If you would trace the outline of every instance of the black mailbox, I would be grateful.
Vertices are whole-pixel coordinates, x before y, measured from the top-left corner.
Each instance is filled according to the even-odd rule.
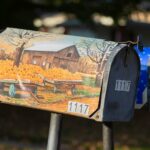
[[[105,71],[103,79],[102,89],[101,102],[99,111],[97,112],[100,116],[100,120],[107,121],[126,121],[130,120],[133,115],[134,108],[135,104],[136,95],[137,83],[139,76],[139,72],[140,66],[139,59],[136,53],[132,48],[133,47],[129,47],[126,45],[119,44],[114,48],[114,52],[110,56],[106,65]]]

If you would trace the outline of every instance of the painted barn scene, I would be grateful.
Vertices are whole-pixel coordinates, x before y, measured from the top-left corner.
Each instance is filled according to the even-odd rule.
[[[104,40],[99,40],[95,39],[71,36],[60,35],[47,33],[37,32],[26,30],[8,28],[0,34],[0,102],[7,103],[15,105],[19,105],[58,112],[63,113],[67,113],[68,105],[68,101],[74,101],[83,103],[89,105],[89,109],[88,116],[94,112],[98,107],[100,102],[99,99],[105,63],[111,51],[117,44],[113,42],[108,42]]]

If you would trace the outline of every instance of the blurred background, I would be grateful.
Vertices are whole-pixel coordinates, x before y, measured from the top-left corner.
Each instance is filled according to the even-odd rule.
[[[71,0],[0,0],[0,29],[2,30],[8,27],[12,27],[35,30],[47,32],[92,37],[107,39],[107,40],[122,41],[136,40],[138,35],[141,35],[143,40],[144,46],[150,46],[150,0]],[[42,150],[46,149],[50,116],[50,112],[36,110],[0,104],[0,150]],[[61,150],[102,150],[102,132],[101,123],[80,118],[72,117],[63,115],[62,139]],[[145,109],[140,110],[136,110],[135,115],[132,121],[128,123],[114,123],[115,139],[115,145],[117,150],[150,150],[150,124],[149,117],[150,113]]]

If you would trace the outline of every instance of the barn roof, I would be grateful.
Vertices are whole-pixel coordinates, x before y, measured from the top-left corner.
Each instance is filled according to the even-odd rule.
[[[48,41],[42,42],[37,42],[33,43],[33,45],[32,46],[25,49],[26,50],[31,51],[29,50],[34,51],[41,51],[46,52],[44,51],[48,52],[46,51],[55,52],[56,52],[64,49],[68,47],[75,46],[76,46],[77,37],[71,36],[68,37],[70,38],[66,37],[65,37],[61,39]],[[78,52],[79,54],[79,50],[76,48]]]
[[[104,46],[108,45],[108,44],[110,45],[111,43],[111,48],[115,47],[116,43],[117,44],[116,42],[106,41],[102,39],[87,38],[83,37],[73,36],[63,36],[57,39],[50,40],[38,42],[34,42],[31,47],[26,48],[25,50],[32,51],[49,52],[47,51],[52,52],[57,52],[64,49],[68,47],[75,46],[77,51],[80,57],[81,56],[87,56],[87,54],[86,47],[82,45],[83,46],[79,45],[83,42],[81,41],[86,41],[87,45],[87,46],[91,44],[89,43],[93,43],[91,45],[91,47],[92,45],[91,50],[96,49],[98,48],[94,47],[98,44],[97,43],[103,47]],[[99,51],[101,51],[100,48]]]

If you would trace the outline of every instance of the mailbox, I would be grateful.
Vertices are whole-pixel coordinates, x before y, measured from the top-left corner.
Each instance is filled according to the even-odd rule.
[[[38,32],[12,28],[8,28],[0,34],[0,101],[3,103],[34,108],[43,110],[82,117],[99,121],[128,121],[133,115],[135,100],[140,67],[139,59],[137,53],[130,45],[99,39],[63,35]]]
[[[149,93],[150,86],[149,82],[150,76],[149,78],[150,72],[150,58],[149,60],[150,52],[150,47],[144,47],[142,51],[136,46],[134,47],[138,54],[140,59],[141,66],[140,75],[140,79],[138,85],[138,90],[137,95],[135,108],[138,109],[142,108],[147,102],[148,104],[149,99],[149,95],[150,91]]]

